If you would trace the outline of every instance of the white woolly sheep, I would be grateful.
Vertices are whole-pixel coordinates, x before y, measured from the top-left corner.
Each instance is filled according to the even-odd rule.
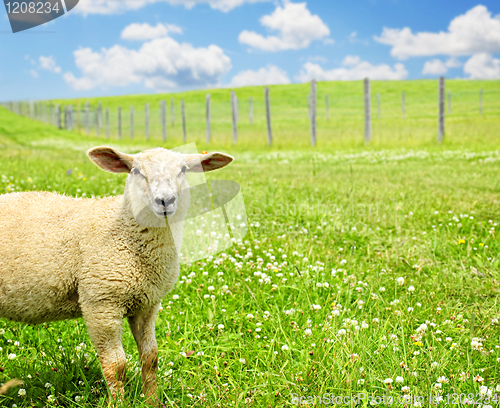
[[[186,215],[190,197],[185,173],[211,171],[224,167],[233,161],[232,157],[223,153],[197,154],[181,154],[160,148],[148,150],[132,155],[121,153],[110,147],[94,147],[87,152],[90,160],[102,169],[114,173],[129,173],[123,195],[98,199],[94,198],[77,198],[46,192],[29,192],[0,195],[0,317],[31,324],[83,317],[91,339],[98,353],[105,377],[113,398],[123,393],[123,383],[126,372],[126,359],[122,344],[122,319],[126,317],[138,347],[142,369],[143,391],[152,403],[157,393],[156,378],[158,351],[155,335],[155,319],[162,299],[176,283],[179,273],[178,243],[182,240],[182,221]]]

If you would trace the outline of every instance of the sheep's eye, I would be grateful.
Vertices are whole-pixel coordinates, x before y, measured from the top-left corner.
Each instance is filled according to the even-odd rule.
[[[185,174],[187,169],[187,166],[183,166],[181,170],[180,174]]]
[[[137,168],[133,168],[132,173],[135,175],[140,175],[140,176],[144,177],[140,171]]]

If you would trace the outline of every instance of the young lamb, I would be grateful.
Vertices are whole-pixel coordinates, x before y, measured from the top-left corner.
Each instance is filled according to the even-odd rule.
[[[31,192],[0,195],[0,317],[31,324],[74,318],[83,317],[91,339],[98,353],[102,368],[113,398],[123,393],[123,383],[126,372],[126,359],[122,344],[122,319],[126,317],[138,347],[142,369],[143,391],[152,403],[157,393],[156,378],[158,351],[155,335],[155,319],[162,299],[173,287],[179,276],[179,244],[182,239],[182,221],[186,214],[190,198],[185,172],[205,172],[225,167],[233,161],[232,157],[223,153],[195,154],[181,154],[160,148],[148,150],[132,155],[121,153],[110,147],[94,147],[87,152],[90,160],[103,170],[114,173],[128,173],[124,195],[99,199],[91,198],[75,198],[48,192]]]

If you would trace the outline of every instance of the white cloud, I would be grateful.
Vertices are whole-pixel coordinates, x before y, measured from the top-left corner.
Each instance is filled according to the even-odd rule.
[[[312,41],[322,39],[326,37],[330,34],[330,30],[318,15],[312,15],[307,8],[307,3],[292,3],[288,1],[284,1],[284,7],[278,6],[272,14],[263,16],[259,21],[263,26],[271,30],[279,32],[275,37],[273,35],[265,37],[255,32],[245,30],[239,34],[239,41],[252,47],[266,51],[278,51],[292,49],[298,49],[308,47]]]
[[[495,58],[491,54],[485,53],[481,53],[472,56],[464,65],[464,72],[470,76],[470,79],[500,79],[500,60]]]
[[[166,37],[170,33],[175,33],[182,34],[182,29],[175,25],[158,23],[156,26],[152,26],[146,23],[141,24],[137,23],[133,23],[124,28],[121,34],[121,39],[132,40],[138,40],[143,41],[157,38]]]
[[[60,73],[62,69],[58,66],[57,66],[56,62],[52,56],[44,57],[46,56],[40,56],[39,59],[41,69],[45,69],[54,73]]]
[[[38,72],[36,70],[32,69],[29,71],[31,75],[32,76],[35,78],[38,78],[39,76]]]
[[[422,72],[422,74],[427,75],[442,75],[448,72],[448,68],[456,68],[461,66],[463,64],[456,58],[451,56],[447,61],[443,62],[443,61],[439,59],[435,59],[431,60],[425,62]]]
[[[246,3],[253,3],[265,1],[271,1],[269,0],[84,0],[86,1],[81,1],[75,9],[78,12],[85,15],[94,14],[115,14],[125,12],[131,10],[137,10],[149,4],[158,3],[165,3],[171,5],[181,5],[189,9],[198,4],[208,4],[211,8],[225,12],[229,11]]]
[[[403,64],[397,63],[392,69],[388,64],[373,65],[365,61],[361,61],[357,56],[347,56],[343,62],[344,68],[340,68],[329,70],[324,70],[320,65],[308,62],[304,64],[300,74],[295,78],[301,82],[307,82],[313,79],[320,81],[324,80],[328,81],[337,80],[359,80],[367,77],[373,80],[400,80],[404,79],[409,75]]]
[[[440,55],[461,56],[482,53],[495,53],[500,52],[500,15],[492,17],[487,8],[479,4],[464,14],[453,19],[450,23],[447,32],[432,33],[426,32],[413,33],[410,28],[396,29],[384,28],[380,37],[374,37],[376,41],[392,46],[391,55],[399,59],[407,59],[408,57]]]
[[[190,44],[178,42],[168,37],[155,39],[146,42],[137,50],[130,49],[117,45],[108,49],[103,48],[99,51],[94,51],[89,48],[82,48],[74,52],[75,62],[81,73],[81,77],[76,77],[70,72],[64,74],[64,78],[69,85],[78,90],[88,90],[97,87],[117,87],[135,84],[141,84],[157,91],[171,90],[180,87],[201,87],[218,84],[221,77],[231,69],[231,60],[220,47],[213,45],[206,47],[195,48]]]
[[[265,68],[262,68],[256,71],[252,70],[246,70],[239,73],[233,77],[230,86],[233,87],[265,85],[282,84],[289,84],[290,80],[286,72],[278,67],[271,65]]]
[[[437,59],[432,59],[434,60],[426,61],[425,63],[422,72],[422,74],[427,75],[440,75],[445,74],[448,70],[448,69],[445,64],[441,60]]]
[[[361,61],[360,57],[358,56],[353,56],[349,55],[345,57],[342,63],[342,65],[347,66],[353,66],[358,65]]]

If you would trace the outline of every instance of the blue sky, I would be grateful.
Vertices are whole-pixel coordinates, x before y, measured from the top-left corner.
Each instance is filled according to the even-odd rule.
[[[171,92],[224,86],[231,87],[308,81],[313,78],[320,80],[356,80],[368,76],[374,79],[413,79],[438,77],[483,79],[500,78],[500,2],[496,0],[483,1],[377,0],[310,0],[306,1],[274,0],[80,0],[78,6],[64,16],[42,26],[12,35],[6,11],[0,14],[0,100],[98,96],[137,93]]]

